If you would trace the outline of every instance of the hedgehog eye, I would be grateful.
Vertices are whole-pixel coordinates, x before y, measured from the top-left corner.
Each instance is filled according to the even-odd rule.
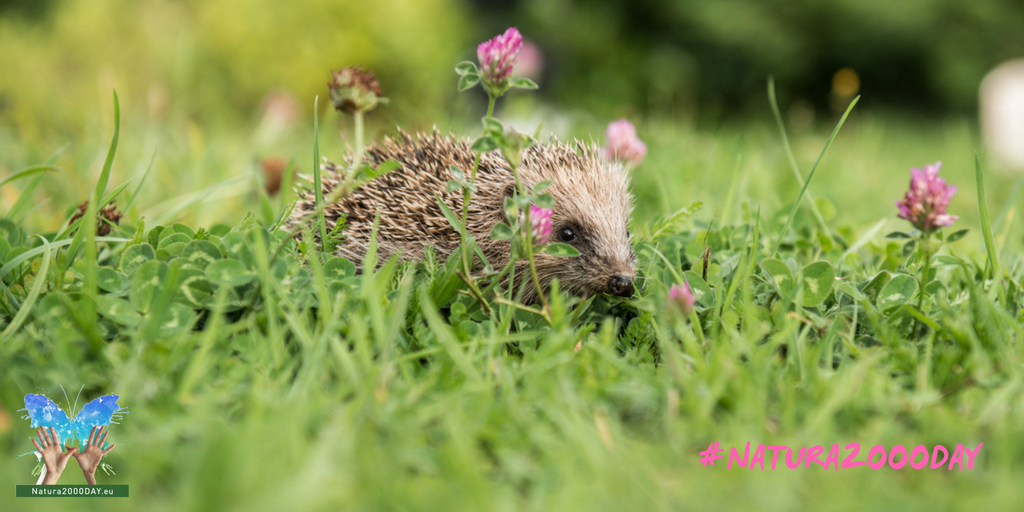
[[[577,235],[574,229],[571,227],[566,226],[561,228],[558,232],[558,237],[561,242],[567,243],[571,243],[577,241]]]

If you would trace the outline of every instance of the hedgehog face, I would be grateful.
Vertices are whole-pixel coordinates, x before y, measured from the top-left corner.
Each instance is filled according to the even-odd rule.
[[[633,295],[636,257],[631,245],[628,227],[632,199],[628,189],[628,177],[619,165],[602,162],[599,168],[559,173],[548,190],[555,200],[551,241],[569,244],[579,251],[580,256],[575,258],[563,258],[542,254],[537,257],[538,273],[546,278],[544,286],[548,285],[551,278],[558,278],[562,290],[577,295],[608,294],[627,297]]]

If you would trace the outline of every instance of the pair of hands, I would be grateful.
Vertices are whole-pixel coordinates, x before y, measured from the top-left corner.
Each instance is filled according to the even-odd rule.
[[[94,427],[89,437],[84,451],[79,452],[79,447],[75,446],[66,448],[62,446],[59,436],[51,426],[48,433],[45,428],[37,429],[39,443],[33,438],[33,443],[42,456],[46,469],[46,474],[42,483],[46,485],[55,484],[64,470],[69,459],[74,456],[82,470],[88,484],[95,485],[95,471],[103,457],[114,448],[114,444],[105,450],[103,448],[106,436],[105,427]]]

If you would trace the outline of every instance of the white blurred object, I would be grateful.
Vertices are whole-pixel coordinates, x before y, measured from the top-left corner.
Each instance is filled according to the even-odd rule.
[[[1017,59],[1002,64],[987,75],[981,84],[980,93],[980,118],[984,140],[989,150],[998,161],[1015,169],[1024,171],[1024,59]]]

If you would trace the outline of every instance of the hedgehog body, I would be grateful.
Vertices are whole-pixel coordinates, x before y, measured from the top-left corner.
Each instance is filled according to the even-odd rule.
[[[544,191],[554,198],[552,240],[571,244],[581,253],[579,257],[558,257],[542,253],[534,256],[541,287],[547,288],[556,277],[562,290],[580,296],[606,293],[623,296],[632,295],[636,257],[631,247],[628,226],[632,204],[628,176],[621,164],[605,160],[597,147],[577,142],[571,145],[556,142],[535,145],[524,151],[518,173],[526,187],[549,180],[553,183]],[[433,247],[440,258],[447,258],[460,244],[460,234],[449,224],[437,202],[439,196],[453,212],[462,213],[463,191],[446,192],[446,182],[453,180],[452,165],[463,170],[468,178],[475,159],[469,141],[450,136],[443,136],[436,132],[413,139],[404,133],[366,149],[366,161],[374,167],[391,159],[401,167],[376,179],[324,208],[329,230],[343,214],[347,220],[346,238],[337,253],[359,264],[368,250],[376,214],[380,215],[377,237],[380,262],[395,254],[403,260],[420,259],[429,245]],[[494,269],[505,268],[511,257],[510,241],[494,241],[488,236],[495,224],[504,221],[504,200],[515,192],[515,180],[511,169],[497,150],[481,156],[466,226]],[[289,222],[293,225],[316,210],[312,192],[304,190]],[[325,163],[322,182],[324,198],[342,181],[342,171],[334,163]],[[522,300],[535,303],[538,295],[529,280]],[[520,278],[530,273],[526,262],[519,262],[516,269],[517,290]]]

